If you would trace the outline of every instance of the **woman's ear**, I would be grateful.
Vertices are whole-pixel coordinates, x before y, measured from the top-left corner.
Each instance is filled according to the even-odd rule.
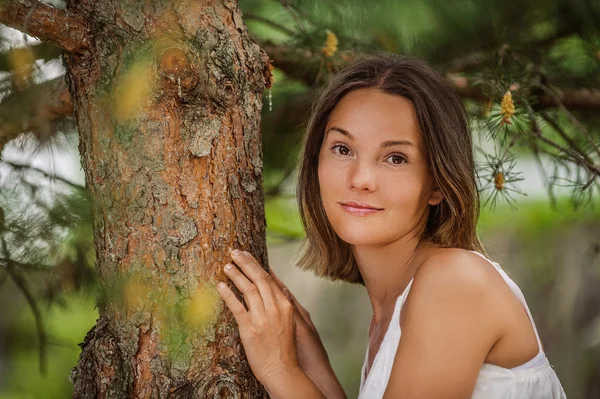
[[[444,198],[444,197],[440,190],[435,186],[431,194],[430,198],[428,202],[429,205],[438,205]]]

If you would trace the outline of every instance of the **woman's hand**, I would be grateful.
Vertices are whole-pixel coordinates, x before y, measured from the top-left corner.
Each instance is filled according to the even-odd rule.
[[[294,319],[296,327],[296,340],[297,354],[299,365],[302,370],[328,398],[346,398],[345,393],[332,368],[326,351],[323,345],[317,330],[312,321],[309,312],[299,303],[295,297],[279,278],[275,274],[272,267],[269,273],[279,288],[293,305],[294,309]]]
[[[250,366],[257,379],[268,389],[273,383],[277,384],[283,375],[293,375],[300,371],[296,353],[295,327],[293,317],[293,307],[270,276],[248,252],[232,251],[233,260],[240,268],[242,272],[233,264],[227,264],[224,268],[225,273],[243,294],[248,310],[244,306],[225,283],[218,283],[218,292],[233,315],[238,325],[241,339]]]

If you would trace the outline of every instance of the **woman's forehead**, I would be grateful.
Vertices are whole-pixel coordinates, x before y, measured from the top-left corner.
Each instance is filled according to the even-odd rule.
[[[374,142],[404,141],[413,143],[419,146],[422,139],[416,112],[411,101],[401,96],[388,94],[375,89],[359,89],[349,93],[340,100],[330,115],[325,131],[326,135],[333,134],[343,134],[352,140]]]

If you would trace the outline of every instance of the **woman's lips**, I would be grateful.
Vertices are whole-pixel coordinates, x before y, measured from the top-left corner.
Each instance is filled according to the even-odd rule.
[[[365,208],[361,208],[353,207],[348,205],[340,204],[345,211],[353,215],[358,216],[364,216],[376,213],[380,211],[380,209]]]

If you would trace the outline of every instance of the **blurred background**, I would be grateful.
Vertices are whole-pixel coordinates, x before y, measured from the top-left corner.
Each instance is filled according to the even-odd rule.
[[[600,2],[589,0],[527,0],[515,1],[469,0],[335,1],[241,0],[240,4],[250,33],[272,60],[274,82],[264,94],[262,120],[265,201],[270,265],[311,313],[335,368],[349,398],[357,396],[372,308],[363,287],[326,281],[294,268],[292,262],[304,237],[295,202],[295,176],[299,146],[312,100],[327,78],[360,54],[384,51],[420,56],[445,75],[462,97],[470,115],[477,152],[479,185],[483,207],[478,230],[491,258],[500,264],[522,289],[536,321],[546,352],[568,395],[572,399],[600,398],[600,165]],[[7,238],[0,249],[0,398],[71,398],[70,369],[77,364],[80,343],[97,319],[97,290],[91,220],[79,158],[77,132],[71,115],[39,119],[31,109],[65,75],[59,50],[0,24],[0,235]],[[64,8],[63,1],[47,1],[57,7]]]

